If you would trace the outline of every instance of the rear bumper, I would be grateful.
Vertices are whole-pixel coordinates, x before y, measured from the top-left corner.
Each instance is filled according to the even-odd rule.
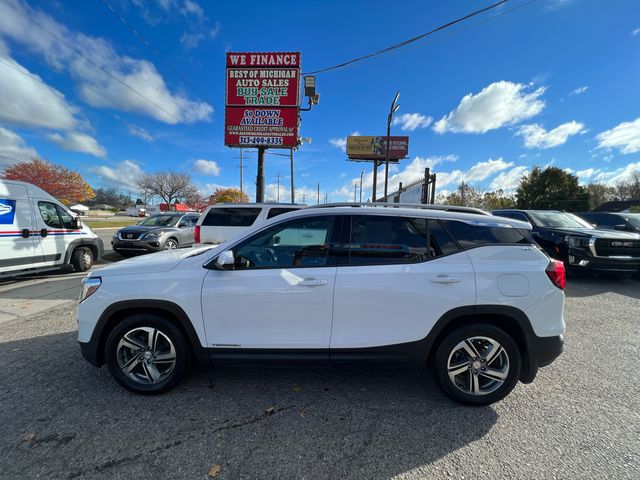
[[[564,346],[564,339],[562,335],[547,337],[539,337],[535,335],[527,335],[527,351],[523,358],[524,363],[520,379],[524,383],[530,383],[535,379],[538,369],[550,364],[563,352]]]

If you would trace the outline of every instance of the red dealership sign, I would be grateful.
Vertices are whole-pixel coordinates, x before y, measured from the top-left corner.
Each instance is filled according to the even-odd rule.
[[[225,145],[230,146],[279,148],[294,148],[297,144],[298,122],[298,108],[266,108],[244,107],[227,108],[225,120]]]
[[[229,52],[226,59],[226,104],[225,127],[225,145],[230,146],[279,148],[293,148],[297,145],[298,133],[300,66],[300,54],[296,52],[254,53],[243,53]]]

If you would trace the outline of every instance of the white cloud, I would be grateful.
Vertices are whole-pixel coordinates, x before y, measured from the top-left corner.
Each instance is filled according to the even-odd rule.
[[[194,163],[194,169],[198,172],[204,175],[213,176],[217,176],[221,174],[221,169],[215,161],[211,160],[201,159],[197,159]]]
[[[597,148],[617,148],[621,153],[626,154],[636,153],[640,151],[640,117],[631,122],[625,122],[621,123],[612,129],[599,133],[596,138],[599,142]]]
[[[393,120],[393,125],[400,125],[402,130],[409,131],[414,131],[419,128],[426,128],[432,123],[433,119],[432,117],[420,114],[421,113],[407,113],[396,116]]]
[[[68,103],[62,93],[42,82],[39,76],[32,73],[12,59],[5,50],[4,45],[0,41],[0,122],[21,126],[54,128],[63,130],[74,128],[79,122],[76,117],[77,109]]]
[[[185,0],[180,10],[181,13],[186,16],[194,16],[197,20],[202,20],[206,17],[202,8],[196,1],[190,0]]]
[[[347,137],[342,137],[344,138],[331,138],[329,139],[329,143],[335,147],[339,148],[344,152],[346,152]],[[360,135],[359,131],[355,131],[349,136],[356,136]]]
[[[640,28],[636,28],[631,31],[631,36],[636,36],[640,34]]]
[[[18,162],[24,161],[28,161],[33,157],[38,155],[35,149],[27,145],[23,138],[14,132],[10,130],[0,127],[0,167],[6,167]]]
[[[162,76],[151,62],[120,55],[107,40],[74,32],[51,17],[16,0],[7,0],[11,5],[0,14],[0,35],[23,45],[32,52],[41,56],[50,67],[59,71],[68,70],[75,81],[81,98],[92,106],[99,108],[111,108],[146,115],[168,124],[189,123],[210,119],[213,109],[208,103],[189,99],[184,93],[171,91]]]
[[[511,191],[518,187],[522,177],[528,173],[528,167],[524,166],[516,166],[510,170],[501,173],[494,178],[490,185],[491,190],[496,190]]]
[[[131,135],[142,139],[148,142],[153,142],[155,139],[149,132],[142,128],[132,124],[128,124],[128,130]]]
[[[501,158],[496,159],[490,159],[486,161],[476,163],[473,167],[466,172],[463,179],[466,182],[473,182],[482,181],[493,175],[514,165],[512,162],[506,162]]]
[[[181,36],[180,41],[184,48],[189,49],[195,48],[206,38],[205,34],[201,33],[185,33]]]
[[[135,182],[138,177],[144,173],[138,163],[130,160],[124,160],[115,167],[105,166],[107,165],[93,167],[89,168],[90,171],[98,175],[100,179],[110,184],[126,188],[133,191],[138,191],[139,189]]]
[[[482,133],[520,122],[537,114],[544,108],[545,104],[540,98],[545,90],[544,86],[533,90],[533,86],[503,81],[499,81],[489,85],[477,94],[468,94],[462,98],[459,105],[446,116],[434,123],[433,129],[438,133],[453,132],[476,133]]]
[[[107,153],[105,148],[98,143],[96,139],[89,135],[77,132],[69,132],[62,135],[58,133],[49,134],[46,138],[60,147],[65,150],[86,153],[101,158],[105,158]]]
[[[531,149],[538,148],[546,149],[558,146],[564,144],[570,136],[586,132],[584,124],[575,121],[571,121],[560,125],[548,132],[544,128],[537,124],[523,125],[517,130],[517,134],[524,138],[524,146]]]
[[[585,93],[588,89],[590,87],[586,86],[581,86],[577,88],[570,92],[570,95],[579,95]]]

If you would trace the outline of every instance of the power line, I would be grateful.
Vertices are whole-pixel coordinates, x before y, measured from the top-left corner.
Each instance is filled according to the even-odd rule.
[[[122,23],[123,23],[132,34],[137,37],[140,42],[147,47],[159,58],[167,65],[169,69],[194,90],[202,99],[206,100],[210,103],[214,103],[198,90],[198,89],[189,79],[170,63],[168,59],[165,57],[130,24],[123,15],[117,12],[107,0],[100,0],[111,13]]]
[[[430,31],[406,40],[386,48],[356,58],[336,65],[313,71],[303,73],[303,75],[309,75],[323,73],[345,67],[349,65],[393,51],[420,40],[433,34],[445,29],[488,11],[508,2],[510,0],[502,0],[498,2],[481,9],[472,12],[462,17],[456,19],[440,26]]]
[[[181,123],[181,120],[171,113],[151,100],[131,86],[116,76],[107,71],[100,65],[77,48],[50,31],[36,20],[35,20],[30,16],[27,18],[34,24],[40,27],[44,31],[52,37],[56,39],[63,44],[77,52],[77,54],[97,67],[98,69],[111,78],[115,80],[152,105],[161,111],[173,118],[177,123]],[[15,7],[4,0],[0,0],[1,2],[17,11]],[[203,137],[209,140],[208,136],[200,132],[193,127],[191,127],[194,131],[198,131]],[[145,79],[151,86],[152,84]]]

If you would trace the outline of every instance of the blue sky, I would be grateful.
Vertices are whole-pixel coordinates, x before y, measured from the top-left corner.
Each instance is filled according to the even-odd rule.
[[[108,4],[153,47],[144,44],[99,0],[38,1],[0,0],[0,168],[37,154],[80,171],[93,187],[114,185],[135,194],[134,180],[139,173],[170,169],[190,172],[204,195],[218,186],[239,186],[239,151],[223,146],[225,51],[301,51],[303,73],[330,66],[415,36],[477,8],[490,5],[492,1],[414,1],[230,2],[199,0],[108,0]],[[532,166],[552,164],[578,174],[582,183],[599,182],[614,184],[640,168],[640,13],[636,0],[605,2],[598,0],[514,0],[464,24],[389,54],[317,76],[320,105],[302,115],[301,136],[313,138],[295,153],[297,200],[315,198],[316,183],[332,202],[353,199],[353,187],[364,167],[364,199],[370,197],[371,165],[345,161],[344,142],[349,134],[384,135],[387,111],[396,91],[401,91],[394,133],[410,135],[410,157],[391,171],[390,188],[419,179],[426,165],[439,174],[439,193],[453,190],[463,180],[482,188],[511,190]],[[289,199],[289,158],[268,154],[265,167],[268,199],[276,200],[276,176],[281,175],[280,199]],[[255,194],[256,153],[245,155],[245,191]]]

